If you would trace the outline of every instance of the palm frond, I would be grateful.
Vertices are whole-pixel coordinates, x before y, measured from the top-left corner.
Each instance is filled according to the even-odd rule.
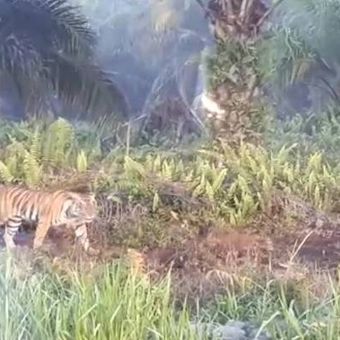
[[[9,35],[20,36],[25,36],[31,40],[37,50],[60,49],[65,53],[69,53],[73,55],[86,54],[92,54],[91,50],[96,41],[95,36],[86,19],[77,7],[68,5],[67,0],[3,0],[0,2],[1,34],[8,33]]]
[[[53,81],[53,88],[59,98],[61,98],[72,107],[82,110],[90,112],[94,110],[99,114],[104,114],[116,113],[127,114],[129,108],[127,100],[119,88],[109,77],[110,76],[93,63],[91,64],[69,60],[63,56],[55,54],[49,58],[48,69],[50,72],[50,77]]]
[[[76,6],[71,6],[67,0],[0,0],[0,73],[9,74],[15,81],[24,101],[30,100],[30,107],[38,109],[38,102],[46,100],[55,92],[66,104],[71,104],[80,110],[106,114],[115,111],[126,113],[127,109],[127,104],[124,96],[118,88],[95,63],[94,48],[96,44],[96,37],[87,20]],[[34,89],[34,97],[32,93],[31,89]]]

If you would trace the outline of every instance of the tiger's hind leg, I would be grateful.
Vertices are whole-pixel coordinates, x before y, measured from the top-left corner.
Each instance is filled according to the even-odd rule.
[[[45,225],[47,224],[43,221],[39,221],[37,226],[35,235],[33,243],[33,249],[36,249],[41,247],[45,239],[49,229],[49,225]]]
[[[14,238],[18,232],[19,228],[22,224],[22,218],[19,216],[15,216],[10,218],[9,218],[5,225],[4,241],[5,241],[7,250],[8,249],[14,249],[16,246],[14,242]]]

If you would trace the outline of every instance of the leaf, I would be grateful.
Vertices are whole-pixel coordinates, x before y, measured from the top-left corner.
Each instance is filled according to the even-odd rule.
[[[88,166],[87,158],[86,153],[82,150],[78,153],[76,163],[78,173],[79,172],[85,172],[87,170]]]
[[[41,134],[39,130],[39,129],[36,128],[32,137],[31,145],[29,149],[29,151],[32,156],[37,162],[40,161],[42,149],[41,138]]]
[[[85,16],[83,16],[79,8],[71,5],[68,0],[31,0],[10,0],[8,1],[0,1],[0,20],[2,24],[0,28],[0,77],[5,76],[14,81],[27,112],[46,115],[47,111],[54,108],[51,104],[51,95],[56,93],[59,99],[79,110],[105,113],[119,112],[126,113],[128,104],[125,97],[113,80],[97,66],[95,59],[96,34],[91,28]]]
[[[208,181],[206,182],[205,191],[210,201],[213,202],[214,200],[214,198],[215,194],[213,189],[209,182]]]
[[[220,171],[218,175],[214,180],[212,184],[212,189],[215,194],[218,190],[220,190],[224,181],[228,171],[227,169],[224,169]]]
[[[128,156],[125,156],[124,159],[124,170],[128,172],[129,174],[133,176],[137,175],[143,177],[147,176],[146,175],[143,165],[137,162]]]
[[[11,183],[14,179],[14,178],[11,173],[7,166],[2,162],[4,161],[0,161],[0,175],[1,181],[5,182],[6,183]]]
[[[162,176],[166,179],[171,180],[172,178],[172,171],[170,166],[167,161],[168,160],[164,160],[162,164]]]
[[[25,181],[27,185],[31,186],[35,186],[38,185],[41,179],[42,173],[42,168],[34,157],[28,152],[26,152],[23,163],[23,168],[25,177]]]
[[[156,191],[153,198],[152,211],[155,212],[159,206],[160,200],[159,194]]]
[[[43,158],[45,162],[54,166],[59,166],[65,164],[67,160],[67,154],[71,149],[74,145],[74,141],[75,135],[73,126],[66,120],[62,118],[59,118],[51,124],[50,124],[46,131],[45,136],[43,148]]]

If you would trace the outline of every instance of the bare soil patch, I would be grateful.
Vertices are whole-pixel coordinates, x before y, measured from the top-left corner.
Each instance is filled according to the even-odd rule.
[[[93,244],[102,251],[98,257],[91,257],[83,253],[81,249],[75,245],[73,233],[63,228],[52,228],[49,232],[43,247],[42,252],[48,260],[62,270],[80,263],[83,270],[92,270],[102,263],[112,262],[119,258],[125,260],[139,272],[153,279],[160,279],[171,270],[176,293],[181,296],[188,295],[203,298],[208,298],[223,290],[226,286],[235,285],[235,281],[244,280],[248,277],[269,277],[299,280],[307,277],[312,278],[316,272],[334,270],[340,261],[340,233],[336,223],[326,222],[319,226],[309,223],[301,226],[288,229],[285,233],[274,233],[270,236],[267,228],[258,228],[266,231],[265,235],[251,227],[231,230],[223,230],[213,227],[195,235],[189,237],[176,245],[152,247],[146,247],[142,249],[132,249],[127,247],[107,245],[100,234],[92,232]],[[34,230],[27,228],[18,234],[16,241],[18,245],[27,249],[32,247],[34,235]],[[0,241],[0,247],[5,247],[1,236]]]

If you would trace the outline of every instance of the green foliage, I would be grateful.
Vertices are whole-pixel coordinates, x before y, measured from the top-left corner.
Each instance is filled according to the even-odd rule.
[[[107,266],[92,280],[76,272],[67,277],[54,274],[36,274],[24,280],[15,278],[14,263],[9,262],[1,265],[0,285],[1,307],[3,311],[0,318],[0,337],[7,340],[14,339],[109,339],[124,339],[151,338],[160,336],[164,339],[196,339],[196,333],[188,327],[190,321],[187,309],[177,312],[170,300],[170,288],[168,279],[154,286],[144,278],[139,276],[120,265]]]
[[[79,173],[86,171],[88,167],[88,162],[87,157],[84,151],[82,149],[77,156],[77,163],[76,168]]]
[[[71,123],[61,118],[46,126],[41,122],[31,125],[28,123],[15,124],[12,128],[8,129],[7,137],[3,142],[3,149],[0,166],[0,174],[1,180],[5,183],[10,183],[16,181],[23,182],[30,186],[39,186],[47,175],[61,173],[61,172],[74,169],[80,173],[86,171],[90,165],[89,162],[93,163],[100,154],[99,145],[99,137],[95,138],[90,134],[83,136],[79,135]]]
[[[257,55],[256,46],[249,44],[245,45],[238,41],[229,40],[223,43],[218,43],[215,54],[206,56],[206,63],[208,78],[208,86],[213,90],[220,85],[227,83],[232,84],[235,86],[244,86],[249,79],[254,73],[255,71],[259,71],[257,64]]]
[[[302,102],[308,100],[312,103],[313,111],[323,111],[328,104],[339,104],[339,96],[338,92],[339,80],[340,46],[335,36],[335,32],[339,29],[340,13],[338,1],[334,0],[297,0],[289,0],[281,2],[272,14],[270,33],[257,44],[258,60],[258,68],[265,76],[264,80],[270,84],[272,93],[275,97],[275,101],[280,103],[282,95],[291,85],[298,84],[307,87],[310,93],[308,97],[296,99]]]
[[[41,1],[33,0],[29,2],[22,0],[0,2],[0,21],[6,23],[6,28],[0,27],[2,38],[0,44],[0,81],[12,85],[11,90],[16,91],[23,103],[27,114],[40,115],[46,116],[46,111],[51,109],[50,101],[52,96],[56,94],[65,104],[70,105],[77,110],[90,111],[103,114],[111,113],[116,109],[120,113],[125,112],[127,104],[124,97],[117,87],[109,80],[107,75],[98,67],[95,58],[94,48],[96,44],[96,37],[85,16],[83,16],[79,7],[71,6],[67,0],[47,0]],[[28,15],[32,20],[24,20]]]
[[[339,326],[337,321],[340,313],[339,296],[339,288],[338,284],[334,283],[329,277],[325,276],[320,283],[323,287],[328,287],[329,293],[329,297],[320,298],[313,293],[311,287],[308,282],[294,283],[289,281],[282,284],[275,281],[268,281],[264,284],[258,284],[254,282],[250,282],[239,290],[231,288],[226,295],[218,298],[216,302],[210,306],[209,312],[214,314],[218,321],[223,323],[227,320],[256,320],[260,318],[262,322],[262,326],[272,335],[272,339],[337,339],[339,336]]]
[[[155,213],[187,199],[204,202],[202,208],[207,210],[216,217],[222,217],[231,224],[243,224],[270,206],[272,198],[278,191],[295,195],[306,200],[321,209],[331,210],[339,192],[337,185],[340,168],[337,161],[329,158],[330,151],[336,153],[338,149],[338,130],[335,116],[330,120],[319,121],[318,125],[310,125],[309,121],[295,122],[293,128],[288,125],[273,126],[268,133],[269,151],[265,148],[244,143],[237,147],[233,147],[216,143],[191,150],[187,156],[184,152],[167,153],[155,150],[145,151],[141,148],[130,148],[128,156],[123,150],[114,149],[107,156],[103,156],[98,149],[99,141],[90,134],[87,139],[86,134],[80,135],[77,129],[64,119],[58,119],[45,128],[42,124],[35,126],[16,126],[8,136],[7,142],[0,157],[0,176],[3,183],[23,182],[30,186],[38,186],[51,180],[51,176],[66,176],[70,173],[84,173],[89,170],[94,176],[94,187],[99,191],[113,192],[125,195],[131,204],[141,202]],[[191,209],[188,202],[185,209]],[[302,132],[307,135],[302,139]]]
[[[339,113],[337,108],[335,109],[330,109],[322,114],[320,115],[311,115],[307,118],[297,114],[292,120],[284,122],[269,118],[272,121],[266,126],[268,127],[264,134],[267,148],[276,152],[281,148],[283,143],[289,145],[297,144],[300,154],[304,157],[316,152],[322,152],[326,160],[335,168],[338,164],[340,159],[338,151],[340,144],[340,132]]]
[[[1,160],[0,162],[0,173],[1,181],[7,184],[11,183],[14,179],[13,175],[12,175],[10,170],[6,164],[4,164]]]
[[[240,43],[231,36],[228,42],[219,44],[215,54],[209,57],[207,62],[209,84],[214,89],[218,85],[228,83],[230,88],[246,94],[247,90],[241,86],[247,83],[251,84],[255,74],[257,86],[264,86],[268,95],[269,102],[275,105],[280,113],[292,115],[310,110],[321,115],[326,110],[328,105],[336,105],[340,104],[339,84],[340,46],[335,33],[339,27],[340,17],[338,1],[334,0],[297,0],[275,1],[274,8],[267,21],[268,25],[263,26],[262,34],[254,42],[250,39]],[[223,101],[233,102],[229,97]],[[229,28],[229,23],[220,20]]]
[[[116,213],[101,216],[108,221],[108,231],[112,230],[112,241],[131,246],[169,244],[197,232],[200,225],[212,222],[238,226],[247,224],[260,215],[269,213],[278,195],[286,197],[295,197],[315,207],[328,212],[336,211],[340,192],[339,182],[340,172],[338,151],[339,137],[337,119],[335,113],[330,119],[306,120],[300,118],[292,123],[270,125],[266,147],[244,143],[238,146],[223,145],[217,142],[181,150],[168,151],[143,147],[125,149],[116,146],[105,157],[100,151],[100,138],[103,134],[100,125],[97,132],[92,126],[87,130],[81,124],[74,126],[63,119],[59,119],[46,126],[42,123],[32,124],[16,124],[10,129],[4,142],[0,156],[0,178],[3,183],[21,182],[32,187],[49,186],[63,178],[84,178],[96,191],[112,197],[111,205],[120,207],[122,214],[128,214],[128,222],[117,219]],[[129,224],[129,227],[119,228],[120,223]],[[171,226],[172,232],[163,225]]]
[[[184,159],[178,154],[173,156],[157,154],[148,154],[144,156],[126,156],[122,164],[116,160],[111,168],[116,173],[121,174],[116,179],[105,183],[106,189],[120,194],[125,193],[128,197],[130,202],[137,204],[141,202],[153,212],[168,209],[174,209],[176,199],[168,200],[167,195],[168,186],[172,186],[175,192],[181,186],[185,188],[179,196],[189,195],[190,200],[199,199],[203,204],[201,208],[216,219],[221,217],[230,224],[239,225],[245,224],[262,212],[267,212],[277,194],[281,192],[289,196],[297,196],[316,207],[328,211],[332,210],[339,195],[339,190],[337,183],[340,177],[339,167],[332,167],[319,151],[306,155],[299,150],[298,145],[282,146],[275,152],[268,151],[264,148],[248,144],[243,144],[237,149],[228,146],[216,146],[198,149],[192,159]],[[190,208],[190,203],[186,208],[193,214],[197,213],[194,206]],[[106,177],[109,172],[105,171]]]
[[[60,166],[65,165],[68,160],[69,155],[72,149],[74,142],[74,129],[72,125],[67,121],[60,118],[54,122],[47,128],[45,141],[43,149],[43,154],[44,160],[53,166]]]
[[[284,27],[277,30],[270,39],[262,40],[257,49],[258,57],[258,68],[265,76],[264,80],[269,81],[283,89],[288,85],[293,84],[294,82],[303,80],[310,68],[313,64],[316,56],[312,49],[308,46],[306,42],[300,34],[289,27]]]
[[[7,340],[22,339],[119,339],[151,339],[155,338],[192,340],[197,339],[210,339],[205,332],[199,336],[192,325],[197,322],[224,324],[230,320],[249,321],[270,333],[274,340],[295,339],[338,339],[340,335],[338,320],[340,315],[339,294],[339,285],[325,275],[318,279],[323,282],[302,282],[292,287],[290,282],[280,283],[274,280],[263,283],[261,279],[235,278],[234,285],[229,285],[224,294],[220,294],[206,306],[197,301],[194,308],[188,308],[184,301],[176,307],[171,299],[173,287],[169,277],[157,283],[151,281],[140,272],[127,268],[121,264],[112,264],[99,267],[93,274],[82,274],[73,269],[66,274],[48,272],[44,269],[34,273],[29,272],[33,264],[26,256],[25,263],[17,263],[1,253],[0,270],[0,304],[2,312],[0,316],[0,337]],[[322,284],[322,289],[327,293],[321,297],[314,292],[315,284]]]

